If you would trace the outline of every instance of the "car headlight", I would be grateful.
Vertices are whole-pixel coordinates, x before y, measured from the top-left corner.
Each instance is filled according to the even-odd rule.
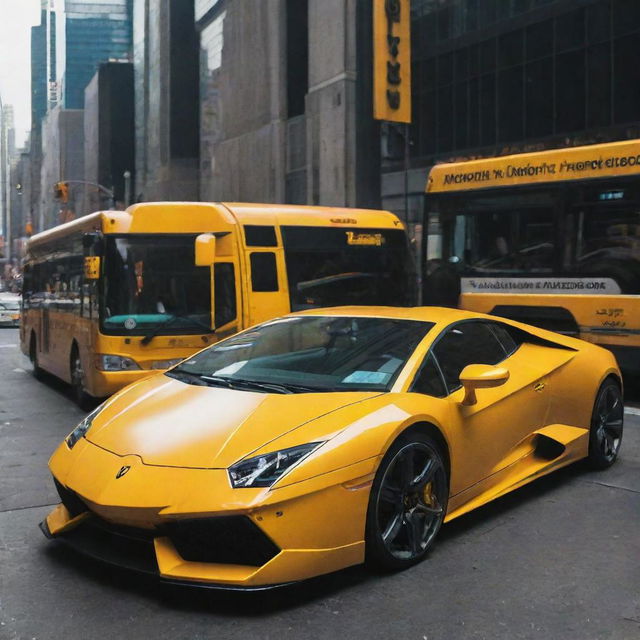
[[[86,416],[65,439],[67,445],[71,450],[75,445],[87,432],[91,426],[94,419],[100,411],[102,407],[102,404]]]
[[[323,443],[319,441],[289,448],[243,460],[229,467],[228,471],[230,480],[233,488],[260,487],[267,487],[272,485],[289,469],[308,455]]]
[[[106,371],[124,371],[139,370],[140,368],[138,364],[132,359],[127,357],[105,354],[96,354],[96,365],[99,370]]]

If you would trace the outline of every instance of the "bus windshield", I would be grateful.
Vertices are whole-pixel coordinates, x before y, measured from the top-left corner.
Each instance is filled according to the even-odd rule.
[[[200,333],[211,331],[211,313],[210,270],[206,267],[195,267],[194,236],[187,235],[173,236],[165,235],[143,236],[107,236],[105,241],[104,293],[101,318],[102,329],[107,333],[126,334],[146,333],[150,330],[159,329],[158,333],[166,333],[162,329],[165,325],[167,333]]]
[[[404,231],[392,229],[371,229],[317,228],[287,226],[282,228],[283,241],[286,259],[291,309],[295,311],[309,308],[342,305],[352,305],[409,306],[415,303],[414,270]]]

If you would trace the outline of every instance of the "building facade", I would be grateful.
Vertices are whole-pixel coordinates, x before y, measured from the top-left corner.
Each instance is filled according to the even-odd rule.
[[[413,121],[410,128],[409,211],[404,213],[405,163],[397,142],[398,132],[393,126],[385,127],[381,196],[384,205],[404,214],[409,221],[419,224],[422,210],[422,196],[428,170],[437,162],[486,157],[640,137],[640,88],[637,52],[640,45],[640,3],[627,0],[412,0],[412,37]]]
[[[113,192],[113,198],[106,195],[104,190],[90,185],[86,186],[85,202],[88,211],[95,211],[113,206],[124,209],[131,201],[131,187],[135,177],[134,136],[134,97],[133,64],[109,62],[100,65],[98,70],[85,90],[84,113],[84,175],[87,182],[101,185]]]
[[[134,15],[135,137],[136,174],[135,200],[198,200],[199,126],[198,40],[195,29],[193,0],[134,0]]]
[[[378,130],[366,101],[370,91],[371,33],[363,26],[370,22],[371,3],[348,0],[326,0],[320,3],[306,0],[267,0],[258,4],[249,0],[199,0],[196,5],[196,21],[200,37],[201,124],[200,129],[200,194],[203,199],[220,199],[358,206],[375,206],[379,201],[379,156],[377,148]]]
[[[67,110],[58,106],[48,112],[42,123],[42,146],[46,153],[43,153],[40,180],[40,199],[38,215],[37,228],[43,230],[62,223],[88,212],[84,201],[85,189],[83,184],[70,184],[68,203],[63,203],[56,199],[54,193],[54,185],[61,179],[84,182],[84,110]]]

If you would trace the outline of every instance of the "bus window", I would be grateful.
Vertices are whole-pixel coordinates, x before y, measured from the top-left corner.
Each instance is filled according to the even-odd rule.
[[[460,262],[474,273],[496,272],[503,273],[549,273],[554,265],[555,239],[555,229],[552,211],[545,209],[526,209],[519,211],[503,211],[492,213],[473,213],[455,216],[455,227],[453,233],[451,250],[455,262]]]
[[[375,229],[314,228],[312,233],[305,227],[282,226],[282,230],[292,310],[349,304],[408,306],[415,303],[413,270],[404,232],[399,230]]]
[[[250,254],[251,270],[252,290],[256,292],[274,292],[278,291],[278,281],[275,252],[254,252]]]

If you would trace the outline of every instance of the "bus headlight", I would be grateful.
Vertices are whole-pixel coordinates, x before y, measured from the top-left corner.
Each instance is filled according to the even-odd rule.
[[[131,358],[121,356],[105,354],[96,354],[96,366],[99,370],[106,371],[126,371],[139,370],[140,366]]]

